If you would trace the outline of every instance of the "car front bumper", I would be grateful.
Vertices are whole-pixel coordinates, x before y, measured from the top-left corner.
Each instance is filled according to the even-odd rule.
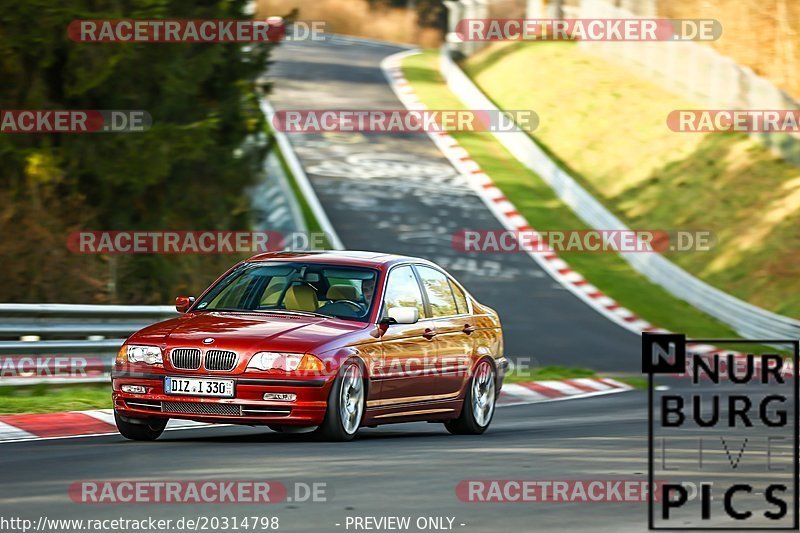
[[[112,371],[113,402],[114,408],[123,418],[172,418],[214,423],[257,425],[319,425],[325,416],[332,379],[328,378],[283,379],[221,375],[214,377],[234,380],[234,398],[223,398],[168,394],[164,393],[164,378],[168,375],[173,376],[207,378],[212,377],[206,375],[128,372]],[[297,396],[293,401],[263,400],[264,393],[290,393]],[[120,389],[124,385],[138,385],[147,388],[144,394],[124,392]]]

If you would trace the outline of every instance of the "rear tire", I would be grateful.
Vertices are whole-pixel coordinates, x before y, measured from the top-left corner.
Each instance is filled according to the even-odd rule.
[[[135,419],[140,423],[126,421],[115,409],[114,413],[115,421],[120,434],[127,439],[141,441],[154,441],[162,434],[169,420],[165,418]]]
[[[459,417],[444,423],[445,427],[450,433],[460,435],[478,435],[484,433],[489,426],[494,415],[496,396],[496,373],[493,364],[488,360],[484,359],[478,363],[468,385],[461,413]]]
[[[321,440],[332,441],[349,441],[353,439],[363,419],[366,401],[366,387],[361,366],[356,361],[348,361],[342,367],[331,388],[328,399],[328,405],[325,417],[322,423],[315,432],[315,436]]]

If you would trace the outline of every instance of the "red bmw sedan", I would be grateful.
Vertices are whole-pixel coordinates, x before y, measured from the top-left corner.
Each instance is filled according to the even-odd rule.
[[[326,440],[351,440],[361,426],[417,421],[441,422],[453,434],[481,434],[488,428],[507,367],[498,313],[476,301],[454,278],[436,265],[423,259],[378,253],[338,252],[278,252],[259,255],[235,265],[198,297],[177,297],[176,307],[182,316],[146,327],[129,337],[120,349],[112,374],[114,414],[120,434],[132,440],[154,440],[160,436],[170,418],[229,424],[266,425],[277,431],[313,431]]]

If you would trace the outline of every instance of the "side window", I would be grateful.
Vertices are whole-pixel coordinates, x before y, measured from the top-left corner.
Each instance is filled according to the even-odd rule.
[[[402,266],[392,269],[388,279],[385,299],[384,297],[386,310],[396,307],[418,307],[420,318],[425,316],[422,296],[416,278],[410,266]]]
[[[451,281],[450,284],[453,294],[455,297],[457,309],[458,314],[467,314],[469,310],[466,297],[464,293],[460,288],[460,287]]]
[[[416,267],[427,295],[431,308],[434,317],[452,316],[458,314],[456,303],[451,290],[449,281],[443,273],[428,267],[419,266]]]

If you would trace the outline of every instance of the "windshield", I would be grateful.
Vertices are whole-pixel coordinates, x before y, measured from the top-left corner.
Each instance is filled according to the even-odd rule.
[[[241,312],[278,311],[312,314],[367,322],[370,313],[378,272],[372,269],[324,264],[288,262],[245,263],[218,282],[194,307],[194,311],[234,311]]]

